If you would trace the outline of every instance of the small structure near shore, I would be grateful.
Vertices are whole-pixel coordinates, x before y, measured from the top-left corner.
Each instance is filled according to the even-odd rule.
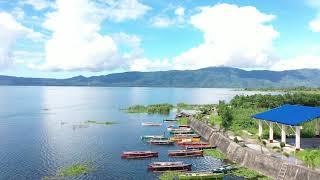
[[[262,113],[251,116],[259,121],[259,127],[258,136],[262,137],[263,128],[262,123],[265,122],[269,127],[269,140],[271,144],[273,141],[273,128],[274,124],[281,126],[281,142],[286,143],[286,127],[292,128],[295,132],[295,142],[296,150],[300,150],[300,145],[301,141],[300,134],[302,128],[302,124],[306,122],[316,120],[316,135],[319,136],[320,134],[320,107],[313,107],[298,105],[283,105],[283,106],[276,108],[270,110]]]

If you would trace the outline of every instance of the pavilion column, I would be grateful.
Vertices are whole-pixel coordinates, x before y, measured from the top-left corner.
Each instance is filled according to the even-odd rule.
[[[273,122],[270,122],[269,125],[269,142],[272,143],[273,143]]]
[[[257,121],[259,122],[259,130],[258,135],[261,139],[263,133],[262,122],[262,120]]]
[[[301,139],[300,138],[301,126],[296,126],[296,134],[295,138],[296,144],[295,142],[296,146],[296,150],[300,150],[300,143]]]
[[[286,133],[285,129],[286,131],[286,126],[282,124],[281,129],[281,142],[285,143],[286,145]]]

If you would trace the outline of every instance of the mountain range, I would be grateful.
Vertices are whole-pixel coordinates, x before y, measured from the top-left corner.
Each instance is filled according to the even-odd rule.
[[[253,70],[249,71],[236,68],[226,67],[210,67],[196,70],[177,70],[148,72],[131,72],[117,73],[99,76],[86,77],[80,76],[64,79],[40,78],[32,78],[8,76],[0,76],[0,85],[34,86],[96,86],[119,87],[185,87],[189,88],[193,87],[210,88],[270,88],[293,87],[301,86],[310,87],[320,87],[320,70],[316,69],[304,69],[280,71],[258,70]]]

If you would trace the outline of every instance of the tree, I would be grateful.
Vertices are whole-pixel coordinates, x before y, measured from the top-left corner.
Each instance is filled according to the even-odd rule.
[[[230,129],[230,128],[232,124],[233,119],[231,111],[231,108],[230,107],[226,105],[224,101],[219,101],[218,110],[219,117],[220,115],[222,119],[222,123],[221,124],[225,132]]]

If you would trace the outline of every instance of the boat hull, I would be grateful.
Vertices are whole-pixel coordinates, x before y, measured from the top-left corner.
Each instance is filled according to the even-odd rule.
[[[173,157],[196,157],[203,156],[203,151],[201,150],[178,150],[176,151],[170,151],[168,152],[168,156]]]
[[[191,171],[192,167],[192,165],[190,164],[185,164],[185,165],[169,166],[153,166],[149,165],[148,168],[149,171],[156,172],[162,172],[171,171],[182,172]]]
[[[126,159],[142,159],[147,158],[158,157],[159,153],[157,152],[147,152],[143,153],[143,152],[136,153],[132,152],[127,152],[129,153],[123,153],[121,156],[121,158]]]

